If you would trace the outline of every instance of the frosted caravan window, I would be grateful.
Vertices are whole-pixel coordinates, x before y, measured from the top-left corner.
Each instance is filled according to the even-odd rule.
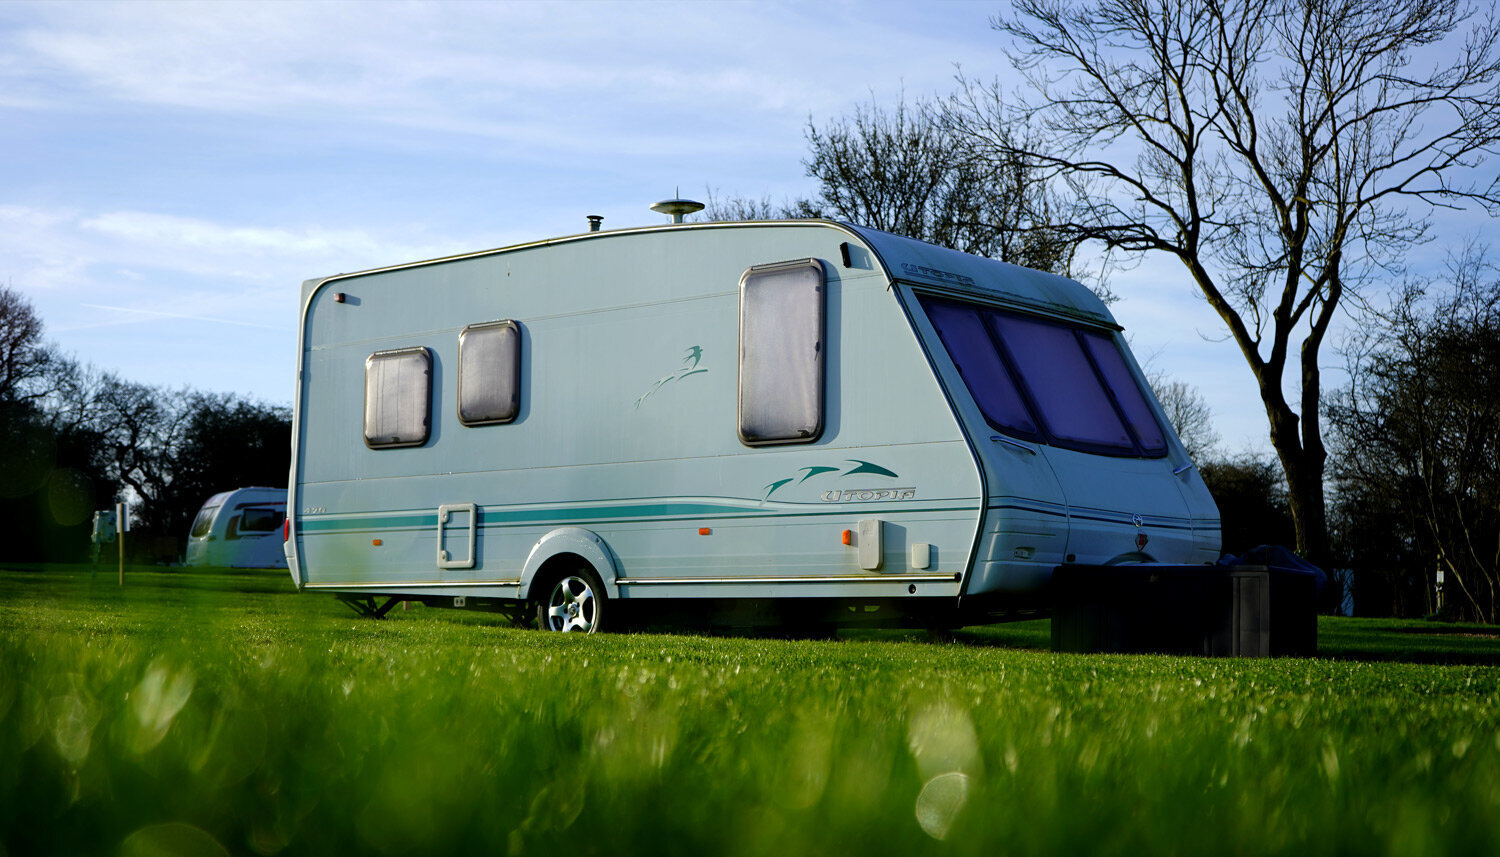
[[[923,304],[928,316],[968,388],[988,421],[997,428],[1031,439],[1039,438],[1040,433],[1014,380],[1002,361],[976,308],[947,302],[923,300]]]
[[[742,277],[740,287],[739,392],[738,410],[740,440],[747,445],[810,442],[818,438],[823,428],[825,296],[826,274],[820,261],[812,259],[750,268]]]
[[[418,446],[426,442],[429,437],[432,376],[431,353],[425,348],[419,347],[374,353],[366,360],[366,373],[364,432],[366,444],[372,448],[388,448]]]
[[[1166,442],[1162,431],[1142,390],[1128,366],[1113,338],[1098,332],[1082,332],[1081,337],[1144,452],[1148,455],[1161,455],[1166,453]]]
[[[460,422],[469,426],[514,422],[519,412],[520,358],[520,332],[516,322],[508,320],[468,326],[459,335],[458,415]]]
[[[1130,454],[1136,451],[1134,442],[1073,330],[1063,326],[1029,318],[990,311],[986,315],[1030,393],[1038,413],[1049,435],[1064,445],[1080,446],[1101,451]]]

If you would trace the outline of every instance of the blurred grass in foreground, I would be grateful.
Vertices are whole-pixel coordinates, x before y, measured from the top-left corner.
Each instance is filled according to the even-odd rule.
[[[285,574],[131,573],[122,591],[110,575],[57,569],[0,573],[0,855],[91,854],[937,854],[1500,854],[1500,642],[1488,628],[1324,619],[1323,647],[1341,660],[1230,660],[1050,654],[1046,621],[961,631],[953,643],[933,644],[924,634],[851,634],[825,641],[648,634],[568,638],[509,628],[497,617],[421,608],[364,621],[327,596],[295,594]]]

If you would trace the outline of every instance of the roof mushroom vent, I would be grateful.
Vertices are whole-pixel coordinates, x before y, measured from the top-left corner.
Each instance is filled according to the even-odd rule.
[[[599,215],[587,215],[586,218],[589,224],[589,232],[598,232],[601,228],[603,217]]]
[[[684,222],[684,216],[705,209],[705,204],[692,200],[684,199],[679,197],[661,201],[650,205],[651,210],[668,215],[670,222],[675,224]]]

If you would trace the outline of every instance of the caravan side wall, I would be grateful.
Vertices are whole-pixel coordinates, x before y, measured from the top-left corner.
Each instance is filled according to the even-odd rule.
[[[347,592],[524,597],[539,554],[567,544],[595,558],[610,594],[621,598],[803,596],[956,598],[973,560],[985,500],[976,458],[899,297],[871,249],[853,232],[825,223],[659,229],[608,233],[310,283],[305,290],[294,465],[293,573],[302,587]],[[739,282],[750,267],[799,259],[821,260],[826,270],[826,374],[821,433],[814,442],[752,447],[740,441],[737,414]],[[514,320],[521,360],[518,409],[510,421],[464,426],[458,415],[460,333],[469,325]],[[372,449],[365,439],[367,361],[380,351],[412,355],[411,367],[430,361],[430,423],[419,442]],[[395,424],[424,402],[386,403]],[[868,557],[878,531],[879,557]]]

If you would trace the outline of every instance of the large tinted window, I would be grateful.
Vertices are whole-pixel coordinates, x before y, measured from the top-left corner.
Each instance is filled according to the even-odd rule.
[[[1113,337],[1106,333],[1024,315],[934,298],[922,298],[922,304],[980,409],[994,427],[1009,434],[1080,450],[1115,455],[1159,456],[1165,454],[1167,444],[1147,399]]]
[[[1112,338],[1096,331],[1082,331],[1080,335],[1143,449],[1149,455],[1166,454],[1166,440],[1139,385],[1135,381],[1122,354]]]
[[[1130,436],[1072,329],[1024,317],[992,312],[984,313],[1032,396],[1032,402],[1049,435],[1061,444],[1106,447],[1125,452],[1135,451]]]
[[[367,445],[373,448],[416,446],[425,443],[429,435],[432,376],[430,351],[421,347],[374,353],[366,360],[366,372],[364,435]]]
[[[751,445],[816,441],[823,428],[825,272],[820,261],[808,260],[749,268],[741,280],[739,363],[739,432],[742,442]]]
[[[968,387],[988,419],[997,426],[1024,437],[1036,437],[1040,432],[1014,380],[1002,361],[983,320],[974,308],[948,303],[931,303],[927,308],[929,317]]]

